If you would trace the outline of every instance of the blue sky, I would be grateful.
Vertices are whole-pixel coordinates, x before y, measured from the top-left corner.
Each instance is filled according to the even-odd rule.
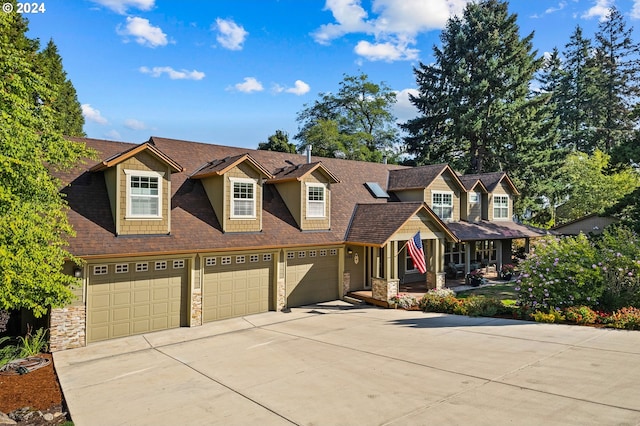
[[[408,101],[407,92],[415,90],[414,65],[433,62],[432,49],[449,17],[462,11],[468,0],[214,0],[210,1],[170,0],[50,0],[45,2],[46,12],[26,15],[30,22],[29,36],[40,39],[43,46],[51,37],[58,47],[66,70],[77,91],[85,117],[85,131],[89,137],[140,143],[152,135],[173,138],[254,148],[278,129],[288,132],[292,140],[297,131],[296,114],[322,92],[336,91],[344,74],[366,73],[373,82],[384,82],[399,94],[394,113],[402,122],[417,115]],[[535,30],[533,42],[540,55],[556,47],[562,49],[576,25],[582,26],[585,35],[592,37],[608,7],[615,5],[626,15],[629,26],[640,25],[640,0],[511,0],[510,12],[517,13],[522,37]]]

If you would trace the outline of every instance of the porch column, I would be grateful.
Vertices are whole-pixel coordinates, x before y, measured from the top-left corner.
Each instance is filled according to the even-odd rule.
[[[399,279],[398,256],[398,241],[391,241],[389,244],[389,252],[388,257],[390,265],[389,274],[389,279]]]
[[[530,251],[530,238],[528,237],[525,238],[524,250],[527,255]]]
[[[503,241],[501,240],[495,240],[496,258],[496,270],[498,274],[501,269],[503,262],[503,252],[502,254]]]
[[[472,253],[471,250],[471,246],[472,242],[469,242],[465,243],[465,276],[469,273],[471,272],[471,257]]]

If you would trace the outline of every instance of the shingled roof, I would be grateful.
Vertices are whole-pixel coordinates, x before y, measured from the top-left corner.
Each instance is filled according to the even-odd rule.
[[[436,164],[389,171],[389,191],[397,191],[401,190],[425,188],[429,186],[437,177],[448,171],[455,181],[459,186],[461,190],[466,190],[463,184],[459,179],[457,174],[446,164]]]
[[[421,211],[425,211],[426,213],[438,227],[454,241],[458,240],[456,236],[452,233],[436,214],[422,202],[393,202],[384,204],[358,204],[355,209],[351,225],[346,236],[346,241],[350,243],[359,244],[372,245],[380,247],[384,246],[399,229],[409,220]]]
[[[473,223],[464,221],[447,223],[448,228],[454,233],[459,240],[464,241],[475,241],[510,238],[516,239],[520,238],[541,237],[545,235],[550,235],[551,233],[545,230],[510,221],[491,222],[483,220],[483,221]]]
[[[360,162],[340,159],[322,158],[322,165],[333,174],[340,183],[332,184],[331,227],[329,231],[301,232],[274,185],[265,184],[262,218],[263,231],[255,233],[223,233],[200,180],[188,178],[208,159],[224,159],[247,154],[272,174],[291,165],[307,163],[304,155],[264,151],[163,138],[153,137],[148,142],[181,166],[185,171],[171,175],[171,234],[163,236],[116,236],[107,190],[102,173],[90,172],[88,164],[96,164],[89,160],[70,171],[58,175],[67,186],[63,189],[70,207],[68,217],[76,232],[76,236],[69,239],[69,252],[82,257],[134,256],[154,254],[208,252],[248,249],[276,249],[283,246],[311,246],[333,244],[342,244],[356,203],[385,203],[386,199],[375,199],[363,184],[368,181],[387,182],[388,171],[403,168],[402,166]],[[139,145],[95,139],[73,138],[96,150],[99,157],[107,160]],[[312,161],[317,163],[321,158],[313,156]]]
[[[338,178],[320,162],[311,162],[313,163],[308,163],[284,167],[275,171],[273,178],[268,181],[268,183],[278,183],[296,180],[301,180],[316,170],[320,170],[334,183],[340,182]]]
[[[218,159],[210,161],[202,166],[189,176],[190,178],[197,179],[203,178],[216,175],[222,175],[235,166],[246,161],[250,163],[254,168],[267,177],[272,177],[272,174],[259,163],[249,154],[245,153],[239,155],[226,157],[223,159]]]
[[[489,192],[485,185],[483,183],[477,176],[471,175],[459,175],[458,177],[465,187],[467,191],[475,191],[477,186],[480,186],[480,189],[485,192]]]
[[[488,191],[488,192],[492,192],[502,181],[506,181],[507,185],[511,187],[513,193],[517,195],[519,194],[518,190],[513,182],[505,172],[490,172],[492,173],[471,174],[463,175],[465,180],[471,180],[476,179],[481,181]]]

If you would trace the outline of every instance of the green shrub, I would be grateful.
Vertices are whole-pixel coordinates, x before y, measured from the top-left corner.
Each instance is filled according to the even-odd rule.
[[[548,323],[557,323],[565,320],[565,318],[560,311],[552,308],[548,312],[538,311],[540,310],[535,311],[532,315],[533,319],[537,322]]]
[[[640,309],[633,307],[625,307],[615,312],[607,318],[605,322],[607,326],[619,329],[636,330],[640,330]]]
[[[455,293],[449,289],[436,289],[432,290],[429,290],[421,299],[418,306],[422,311],[427,312],[450,313],[452,314],[461,303],[455,296]]]
[[[11,344],[11,337],[7,337],[0,338],[0,367],[2,367],[11,361],[20,357],[20,350],[18,346]]]
[[[566,320],[574,322],[578,324],[591,324],[595,323],[597,319],[597,313],[590,308],[586,306],[573,306],[565,309],[564,313]]]
[[[462,303],[466,315],[473,316],[491,317],[497,314],[503,306],[499,300],[492,298],[488,298],[476,296],[472,296],[463,300]]]
[[[31,329],[28,329],[27,335],[23,338],[22,336],[18,337],[19,342],[20,356],[21,358],[33,356],[46,351],[48,347],[47,336],[47,330],[43,328],[39,328],[34,334],[31,333]]]

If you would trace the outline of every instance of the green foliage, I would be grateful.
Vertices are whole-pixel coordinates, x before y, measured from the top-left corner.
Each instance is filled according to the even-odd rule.
[[[604,278],[597,266],[598,260],[597,250],[587,237],[582,234],[575,237],[566,237],[562,238],[546,237],[535,244],[527,259],[520,263],[521,275],[517,282],[518,300],[520,305],[527,305],[534,309],[547,309],[551,306],[563,308],[568,306],[579,305],[594,306],[604,290]]]
[[[613,226],[607,228],[600,237],[595,239],[595,244],[598,249],[600,260],[598,266],[604,278],[605,288],[600,304],[604,309],[615,310],[627,306],[640,307],[640,235],[623,226]]]
[[[582,305],[590,307],[599,306],[607,310],[617,309],[624,306],[640,306],[640,236],[627,228],[616,226],[606,228],[601,237],[590,239],[583,235],[559,238],[547,237],[536,244],[531,254],[520,265],[522,273],[517,282],[518,301],[521,306],[527,306],[533,309],[546,309],[552,306],[563,308]]]
[[[561,169],[562,181],[569,190],[569,200],[558,208],[557,222],[571,221],[591,213],[601,213],[614,205],[626,195],[632,192],[640,186],[640,175],[628,166],[619,168],[615,171],[609,170],[610,162],[610,156],[601,151],[596,149],[592,155],[579,152],[572,153],[567,158],[565,164]]]
[[[549,323],[558,323],[565,320],[565,318],[560,311],[552,308],[547,312],[536,310],[531,316],[536,322]]]
[[[81,106],[78,100],[76,91],[72,83],[67,77],[62,64],[62,59],[54,42],[50,40],[45,49],[37,54],[36,72],[44,78],[44,81],[51,92],[51,96],[47,101],[53,112],[53,116],[54,120],[53,125],[56,131],[67,136],[86,136],[83,130],[84,122],[84,118],[82,114]]]
[[[71,167],[90,154],[83,144],[66,141],[56,129],[54,112],[48,101],[53,96],[42,77],[35,72],[35,56],[33,51],[20,49],[12,41],[17,31],[15,13],[0,15],[0,74],[12,77],[0,79],[0,309],[30,309],[37,317],[45,314],[49,308],[64,306],[74,298],[70,288],[78,280],[61,272],[65,260],[81,262],[65,250],[66,238],[74,234],[66,216],[66,205],[59,192],[62,183],[51,176],[50,169],[57,170]]]
[[[48,347],[48,341],[47,330],[43,328],[39,328],[34,334],[31,333],[31,329],[29,329],[26,336],[19,336],[18,338],[19,342],[20,358],[24,358],[37,355],[38,354],[46,351]]]
[[[11,344],[11,337],[8,336],[0,338],[0,368],[2,367],[11,361],[20,357],[20,348],[16,345]]]
[[[605,320],[607,327],[610,327],[620,329],[636,330],[640,330],[640,309],[633,307],[627,307],[619,310],[615,312]]]
[[[268,141],[259,143],[258,150],[264,150],[280,152],[291,153],[296,153],[296,148],[295,144],[289,143],[289,138],[287,133],[281,130],[277,130],[273,135],[269,136]]]
[[[493,298],[489,298],[478,296],[473,296],[462,300],[462,310],[464,315],[475,317],[490,317],[504,311],[503,305],[501,301]]]
[[[574,322],[578,324],[592,324],[596,322],[597,318],[597,313],[587,306],[573,306],[565,309],[564,313],[566,320]]]
[[[320,99],[315,101],[313,105],[305,105],[304,109],[298,113],[299,133],[294,137],[299,141],[298,150],[303,151],[306,145],[311,144],[315,155],[348,159],[379,162],[382,158],[383,152],[392,152],[398,140],[398,130],[391,109],[396,100],[396,94],[384,83],[376,84],[369,81],[367,74],[354,76],[345,75],[337,93],[320,93]]]
[[[523,195],[517,207],[519,214],[526,209],[534,211],[541,209],[549,191],[562,158],[556,147],[557,123],[549,106],[549,95],[543,93],[532,95],[529,89],[532,80],[542,65],[542,60],[532,48],[533,33],[521,39],[515,14],[508,14],[508,2],[494,0],[467,3],[463,16],[451,17],[441,35],[442,47],[434,47],[435,63],[414,68],[419,94],[410,100],[421,114],[401,126],[410,134],[405,139],[409,152],[415,154],[419,163],[426,164],[445,162],[461,172],[478,173],[503,170],[509,173],[523,191]]]
[[[421,299],[418,304],[420,309],[425,312],[430,312],[447,313],[451,314],[456,313],[455,310],[460,307],[461,302],[455,297],[455,293],[449,289],[440,289],[436,290],[429,290]]]

